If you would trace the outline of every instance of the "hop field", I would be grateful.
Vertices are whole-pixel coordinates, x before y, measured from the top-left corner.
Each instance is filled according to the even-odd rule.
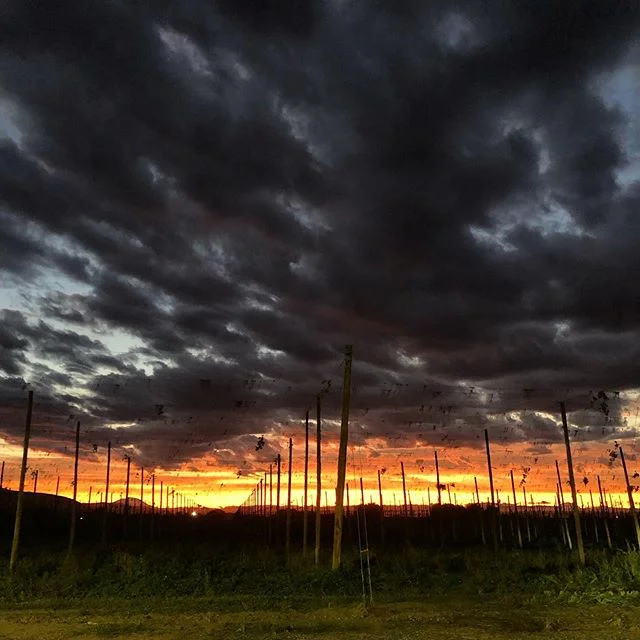
[[[640,638],[640,555],[636,552],[591,552],[583,569],[568,554],[557,551],[505,551],[497,555],[488,550],[432,551],[411,548],[375,557],[372,567],[373,604],[363,598],[358,554],[347,554],[341,571],[315,567],[310,560],[297,557],[287,563],[285,556],[272,551],[246,552],[192,547],[148,550],[131,546],[78,554],[70,559],[49,552],[23,559],[12,579],[3,567],[0,597],[0,639],[73,638],[191,638],[353,638],[478,639],[562,638],[580,640]]]

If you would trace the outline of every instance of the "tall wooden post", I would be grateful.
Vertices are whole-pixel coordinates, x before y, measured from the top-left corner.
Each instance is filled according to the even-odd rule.
[[[277,469],[277,479],[276,502],[276,513],[280,512],[280,504],[281,482],[281,454],[278,452],[276,461]]]
[[[71,517],[68,550],[68,556],[72,553],[75,541],[76,534],[77,514],[77,496],[78,474],[79,456],[80,434],[80,420],[76,423],[75,446],[74,468],[73,485],[73,494],[71,506]]]
[[[527,499],[526,487],[523,483],[522,487],[523,495],[523,500],[525,520],[526,533],[527,537],[527,542],[531,543],[532,539],[531,534],[530,520],[529,515]]]
[[[109,486],[110,474],[111,452],[111,442],[108,440],[107,460],[106,477],[106,481],[104,497],[104,507],[102,527],[102,543],[105,544],[107,539],[107,523],[109,507]]]
[[[518,509],[516,493],[513,472],[513,470],[510,470],[510,475],[512,487],[512,491],[514,504],[514,513],[516,524],[516,528],[518,545],[521,550],[523,547],[523,542],[520,521],[518,514]]]
[[[599,491],[600,503],[601,510],[604,515],[606,507],[606,506],[602,487],[600,477],[601,476],[597,475],[597,479]]]
[[[633,490],[630,484],[627,467],[622,447],[619,447],[620,455],[624,473],[630,509],[635,529],[638,548],[640,551],[640,527],[633,496]]]
[[[34,494],[37,493],[37,485],[39,472],[37,468],[34,473],[34,485],[33,492]]]
[[[267,517],[267,495],[268,479],[268,475],[266,471],[263,474],[263,514],[262,512],[263,517]]]
[[[3,460],[2,462],[0,472],[0,489],[4,488],[3,487],[3,483],[5,466],[5,462]]]
[[[125,492],[125,519],[129,513],[129,501],[130,479],[130,475],[131,457],[127,455],[126,457],[127,461],[126,481]]]
[[[261,515],[262,503],[262,479],[260,479],[256,488],[257,501],[256,506],[256,515],[260,516]]]
[[[314,561],[316,565],[319,565],[320,558],[321,528],[321,499],[322,487],[321,470],[322,466],[321,447],[321,404],[319,393],[316,398],[316,497],[315,520],[315,538]]]
[[[569,437],[565,405],[564,401],[560,402],[562,422],[566,451],[569,476],[573,505],[573,512],[575,524],[577,545],[579,558],[582,565],[586,564],[580,517],[579,509],[577,501],[577,495],[576,488]]]
[[[152,481],[152,487],[151,510],[151,516],[150,533],[150,537],[152,541],[155,536],[155,473],[151,475]]]
[[[481,534],[482,544],[486,546],[486,538],[485,534],[483,513],[482,506],[480,500],[478,485],[477,481],[477,477],[474,476],[474,479],[476,498],[479,510],[479,518]]]
[[[369,594],[369,598],[370,604],[373,604],[372,587],[370,564],[370,559],[368,535],[365,502],[364,496],[363,481],[362,477],[359,478],[360,485],[361,501],[362,517],[364,537],[364,549],[360,548],[361,563],[363,553],[366,559],[367,579]],[[363,584],[364,582],[364,571],[363,573]]]
[[[438,457],[437,450],[434,453],[436,473],[436,479],[438,499],[438,505],[441,506],[441,488],[440,477]]]
[[[557,475],[559,489],[560,505],[563,513],[565,509],[565,503],[561,476],[559,468],[558,460],[556,458],[555,464]]]
[[[305,418],[305,443],[304,466],[304,487],[303,510],[303,540],[302,547],[303,557],[305,557],[307,552],[308,523],[307,519],[308,495],[308,474],[309,452],[309,411],[307,408]]]
[[[352,345],[346,345],[344,351],[344,369],[342,403],[341,430],[338,461],[338,472],[336,492],[332,563],[332,570],[340,569],[341,561],[343,519],[343,508],[344,490],[346,475],[346,465],[349,423],[349,418],[351,387],[352,349]]]
[[[406,483],[404,465],[401,460],[401,466],[402,484],[403,488],[404,510],[404,516],[407,517],[408,515],[408,509],[407,496]]]
[[[293,450],[292,437],[289,441],[288,476],[287,504],[286,521],[286,538],[285,545],[287,560],[288,562],[290,558],[291,532],[292,506],[291,504],[292,482],[292,448]]]
[[[273,463],[270,463],[269,466],[269,516],[273,515],[272,514],[273,508]]]
[[[378,488],[379,494],[380,516],[380,533],[381,543],[384,544],[384,507],[382,490],[381,481],[381,474],[380,469],[377,470]]]
[[[141,467],[140,478],[140,513],[142,516],[144,509],[144,467]]]
[[[497,553],[498,547],[498,526],[496,510],[496,504],[494,488],[489,437],[488,431],[485,427],[484,431],[488,470],[490,488],[491,504],[491,525],[494,549]]]
[[[495,508],[495,500],[493,479],[490,448],[488,430],[484,428],[485,441],[486,453],[487,457],[488,471],[490,487],[491,502],[491,506]]]
[[[593,501],[593,491],[589,490],[589,500],[591,503],[591,518],[593,521],[593,533],[596,538],[596,544],[600,543],[600,537],[598,529],[598,518],[596,518],[596,506]]]
[[[23,455],[22,459],[20,477],[14,525],[14,530],[11,551],[9,569],[10,574],[13,573],[17,559],[23,509],[24,492],[25,478],[27,469],[28,453],[32,416],[33,404],[33,391],[29,390],[28,394],[27,407],[23,448]]]

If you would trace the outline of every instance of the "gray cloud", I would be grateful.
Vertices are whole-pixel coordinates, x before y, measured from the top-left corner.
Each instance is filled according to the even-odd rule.
[[[0,22],[0,82],[20,115],[20,141],[0,140],[0,265],[11,281],[29,283],[31,310],[5,310],[0,335],[0,364],[10,388],[19,377],[49,389],[59,415],[80,410],[92,428],[131,420],[127,435],[147,459],[187,460],[207,449],[202,443],[264,431],[266,425],[300,416],[327,377],[338,387],[341,346],[353,342],[357,359],[354,404],[369,432],[410,440],[415,423],[436,424],[421,437],[475,442],[478,429],[510,411],[557,411],[557,398],[565,396],[584,432],[601,438],[602,413],[589,406],[590,391],[636,387],[639,337],[637,183],[621,185],[616,176],[630,161],[619,134],[629,120],[598,92],[599,82],[637,47],[640,17],[631,3],[585,2],[450,2],[306,3],[305,10],[285,11],[280,3],[190,2],[88,6],[80,1],[45,7],[34,1],[8,2]],[[529,417],[512,434],[513,439],[542,440],[549,423]],[[425,393],[443,394],[434,404],[454,407],[441,420],[422,420]],[[190,434],[180,454],[162,454],[175,429]],[[487,389],[482,401],[468,395],[469,385]],[[118,349],[122,334],[143,346]],[[609,425],[621,421],[621,407],[612,406]],[[225,392],[204,394],[201,381]],[[241,385],[252,379],[261,383],[249,391]]]

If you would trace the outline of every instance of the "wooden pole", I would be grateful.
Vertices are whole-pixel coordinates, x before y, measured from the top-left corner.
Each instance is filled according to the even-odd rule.
[[[381,473],[379,469],[377,470],[378,486],[379,494],[380,516],[380,529],[381,543],[384,543],[384,507],[382,490],[381,481]]]
[[[273,509],[272,510],[273,504],[273,463],[270,463],[269,466],[269,516],[271,516]]]
[[[596,512],[593,495],[591,488],[590,487],[589,492],[591,507],[591,515],[593,523],[595,540],[596,544],[599,544],[599,534],[598,521],[596,516]]]
[[[494,545],[494,550],[498,551],[498,527],[496,509],[496,505],[494,489],[493,476],[491,460],[490,446],[488,430],[485,427],[484,431],[486,454],[487,458],[488,472],[490,488],[491,504],[491,509],[492,513],[491,518],[491,526]]]
[[[77,494],[78,476],[79,456],[80,434],[80,420],[76,423],[75,446],[74,468],[73,485],[73,494],[71,506],[71,517],[68,550],[69,555],[72,553],[75,541],[77,521]]]
[[[131,459],[128,455],[126,456],[127,462],[126,480],[125,493],[125,517],[127,517],[129,513],[129,501],[130,479],[130,473]]]
[[[321,528],[321,494],[322,490],[321,471],[322,464],[321,453],[321,402],[319,393],[316,398],[316,498],[315,521],[315,538],[314,561],[316,565],[319,565],[320,558]]]
[[[307,408],[305,418],[305,443],[304,466],[304,487],[303,510],[303,540],[302,547],[303,557],[306,557],[307,551],[308,525],[308,515],[307,511],[308,505],[308,475],[309,453],[309,411]]]
[[[521,550],[523,547],[523,542],[520,524],[520,521],[518,515],[517,499],[516,494],[513,472],[513,470],[510,470],[510,476],[511,480],[513,497],[514,507],[514,513],[516,524],[516,528],[518,545]]]
[[[37,493],[37,485],[39,472],[37,468],[34,473],[34,485],[33,492],[34,494]]]
[[[280,504],[281,482],[281,454],[278,452],[276,461],[277,467],[277,480],[276,503],[276,513],[279,513],[280,509]]]
[[[403,488],[404,510],[404,516],[407,517],[408,515],[408,509],[407,496],[406,483],[404,465],[401,460],[401,466],[402,484]]]
[[[434,452],[435,462],[436,474],[436,478],[438,498],[438,505],[441,506],[441,490],[440,475],[439,468],[438,455],[437,450]]]
[[[152,493],[151,500],[151,511],[150,534],[150,539],[154,540],[155,534],[155,472],[151,476],[151,485],[152,483],[151,489]]]
[[[263,474],[263,503],[262,507],[263,511],[262,515],[265,517],[267,516],[267,495],[268,479],[268,475],[266,471]]]
[[[338,470],[334,524],[332,570],[340,569],[341,561],[343,519],[343,508],[344,490],[346,475],[346,467],[349,421],[350,398],[351,390],[352,345],[346,345],[344,351],[344,369],[342,403],[341,430],[338,461]]]
[[[531,543],[532,539],[531,535],[531,531],[529,513],[527,505],[527,497],[526,488],[524,484],[522,485],[523,495],[523,500],[525,519],[525,523],[527,538],[527,542]]]
[[[105,544],[107,539],[107,524],[109,505],[109,486],[110,474],[111,452],[111,441],[108,441],[108,449],[106,475],[106,483],[104,497],[104,507],[102,529],[102,543]]]
[[[367,581],[369,592],[369,600],[372,605],[373,603],[372,588],[369,547],[367,523],[363,484],[363,480],[361,476],[359,479],[360,484],[361,502],[364,537],[364,549],[360,549],[361,558],[363,553],[365,554],[367,571]]]
[[[565,503],[561,477],[557,458],[555,461],[555,465],[557,473],[558,485],[559,489],[560,505],[563,513],[565,509]]]
[[[600,506],[603,513],[604,513],[606,508],[604,496],[602,487],[600,477],[601,476],[597,475],[597,479],[599,491],[600,502]]]
[[[22,518],[24,494],[24,488],[28,457],[29,443],[32,417],[33,403],[33,391],[29,390],[28,394],[23,451],[20,476],[13,535],[9,567],[10,574],[13,573],[17,559]]]
[[[568,468],[573,504],[573,512],[575,524],[577,545],[579,558],[582,565],[586,563],[581,525],[579,509],[577,502],[577,496],[570,444],[566,414],[566,408],[563,400],[560,404],[563,430],[566,450]]]
[[[635,530],[639,551],[640,549],[640,528],[633,495],[633,490],[630,484],[627,467],[622,447],[619,447],[620,457],[622,463],[630,508]]]
[[[482,506],[480,500],[478,485],[476,476],[474,476],[475,491],[476,495],[477,502],[479,509],[479,518],[481,534],[482,544],[486,546],[486,539],[484,527],[484,523]]]
[[[494,488],[492,471],[491,458],[488,430],[484,428],[485,441],[486,453],[487,457],[488,471],[490,487],[491,502],[491,506],[495,508],[495,503]]]
[[[3,487],[3,483],[5,466],[5,463],[6,462],[2,461],[0,473],[0,489],[4,488]]]
[[[143,514],[144,506],[144,467],[141,467],[140,478],[140,510],[139,512],[141,516]]]
[[[288,471],[287,509],[286,516],[286,539],[285,544],[287,560],[288,562],[290,559],[291,529],[291,521],[292,517],[291,504],[292,482],[292,451],[293,449],[292,438],[289,438],[289,448]]]

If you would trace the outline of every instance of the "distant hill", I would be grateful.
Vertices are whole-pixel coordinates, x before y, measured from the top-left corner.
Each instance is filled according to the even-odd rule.
[[[72,502],[72,498],[45,493],[37,493],[35,494],[31,491],[25,491],[25,506],[28,505],[40,508],[45,508],[56,509],[56,504],[58,509],[69,509]],[[239,508],[235,506],[228,506],[223,508],[202,508],[197,511],[201,515],[212,513],[235,514]],[[13,503],[17,498],[18,491],[5,488],[0,489],[0,503]],[[133,514],[140,513],[140,508],[141,502],[139,498],[129,497],[129,512]],[[117,512],[124,511],[125,499],[119,499],[108,504],[111,511]],[[90,504],[78,502],[85,509],[98,509],[102,508],[103,503],[96,500]],[[143,513],[151,513],[152,509],[150,504],[145,501],[142,508]],[[156,513],[159,509],[159,502],[156,505]],[[165,511],[165,505],[163,504],[162,510]],[[178,512],[177,507],[173,511]],[[169,512],[172,511],[170,507]]]
[[[54,510],[69,510],[73,499],[63,496],[55,496],[54,494],[42,493],[36,493],[24,491],[24,501],[25,507],[38,508]],[[18,492],[10,489],[2,488],[0,491],[0,503],[11,507],[17,500]]]

